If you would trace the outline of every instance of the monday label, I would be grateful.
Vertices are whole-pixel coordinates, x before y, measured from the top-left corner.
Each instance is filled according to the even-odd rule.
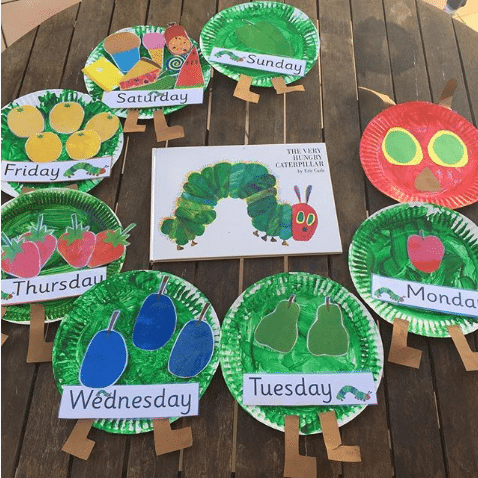
[[[201,104],[203,101],[203,94],[204,92],[202,88],[190,88],[186,89],[159,90],[145,91],[112,91],[103,93],[102,101],[108,106],[112,108],[135,108],[158,107],[194,104]]]
[[[2,161],[2,180],[12,182],[66,182],[90,179],[109,177],[111,173],[112,156],[105,156],[82,161],[64,161],[45,163]]]
[[[24,303],[29,303],[78,296],[85,292],[96,284],[106,279],[107,271],[106,267],[99,267],[99,268],[83,270],[57,274],[39,276],[28,279],[21,278],[3,279],[1,287],[1,304],[6,306]]]
[[[385,277],[373,274],[371,294],[373,298],[394,304],[441,312],[474,317],[478,317],[478,293],[477,291],[425,284],[421,283]]]
[[[372,372],[353,372],[355,373],[311,374],[243,374],[243,402],[247,405],[295,406],[310,405],[337,405],[376,404],[377,400]]]
[[[211,52],[209,60],[213,62],[235,66],[290,75],[299,76],[304,76],[306,68],[306,60],[301,60],[271,55],[268,55],[214,47]]]
[[[79,419],[88,418],[126,418],[130,419],[137,418],[161,418],[191,416],[198,415],[199,401],[199,383],[186,383],[184,384],[140,385],[123,385],[111,386],[104,389],[94,389],[83,386],[68,386],[64,387],[60,405],[59,418]]]

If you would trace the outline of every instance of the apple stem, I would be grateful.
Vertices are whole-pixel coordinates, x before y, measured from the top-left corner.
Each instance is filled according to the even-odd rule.
[[[330,309],[330,297],[326,296],[328,297],[325,297],[326,307],[328,312]]]
[[[158,300],[160,297],[164,292],[166,286],[169,280],[169,276],[167,275],[163,277],[158,293]]]
[[[211,305],[210,302],[207,302],[203,307],[203,308],[201,312],[197,321],[196,327],[197,326],[199,325],[201,321],[204,317],[207,311]]]
[[[108,325],[107,332],[107,336],[108,336],[114,327],[118,318],[121,313],[121,311],[119,310],[115,310],[112,314]]]
[[[288,308],[290,308],[292,302],[295,300],[296,296],[297,295],[292,294],[294,295],[291,295],[288,301]]]
[[[422,230],[419,231],[419,235],[423,240],[424,238],[424,231]]]

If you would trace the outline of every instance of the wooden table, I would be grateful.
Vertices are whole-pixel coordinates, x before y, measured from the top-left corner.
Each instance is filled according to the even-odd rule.
[[[156,147],[313,142],[326,141],[344,251],[348,250],[353,233],[368,215],[395,202],[373,188],[362,172],[358,149],[362,131],[381,106],[358,91],[360,85],[391,95],[397,103],[412,100],[437,101],[446,80],[455,77],[459,81],[452,108],[476,125],[478,118],[478,64],[476,60],[477,33],[437,9],[417,0],[294,0],[290,2],[318,21],[321,43],[319,62],[303,80],[306,92],[279,96],[271,89],[262,89],[259,104],[249,104],[232,97],[235,82],[216,72],[210,84],[203,104],[190,106],[169,116],[168,123],[184,125],[187,137],[166,144],[156,144],[151,120],[145,133],[128,134],[124,151],[111,177],[91,191],[115,210],[123,224],[136,222],[123,271],[151,268],[170,272],[189,280],[209,297],[221,320],[241,290],[263,277],[285,270],[306,271],[329,277],[354,291],[347,263],[347,251],[341,255],[244,259],[242,280],[239,260],[168,263],[151,266],[148,259],[150,207],[151,148]],[[25,364],[28,328],[4,322],[1,329],[10,337],[2,349],[2,477],[68,477],[236,477],[240,478],[281,477],[284,463],[284,435],[261,424],[235,404],[219,371],[201,402],[201,416],[179,420],[179,426],[192,426],[194,447],[156,458],[152,433],[122,437],[93,429],[89,436],[97,443],[88,461],[82,461],[60,451],[74,424],[57,418],[60,397],[53,380],[51,364]],[[341,430],[343,443],[361,446],[362,464],[328,462],[322,435],[300,437],[301,452],[317,457],[319,477],[406,478],[469,478],[478,476],[478,435],[477,372],[466,373],[451,340],[412,336],[409,344],[424,351],[420,370],[387,363],[378,395],[379,406],[371,406]],[[174,21],[183,24],[193,38],[198,39],[202,26],[216,11],[242,2],[229,0],[83,0],[81,4],[65,10],[19,40],[2,54],[2,106],[24,94],[47,88],[68,88],[86,92],[81,70],[91,50],[108,34],[124,27],[143,24],[164,25]],[[387,357],[390,344],[391,326],[377,317]],[[459,211],[478,223],[478,204]],[[466,337],[473,350],[478,348],[478,333]],[[56,323],[47,329],[51,341],[57,328]]]

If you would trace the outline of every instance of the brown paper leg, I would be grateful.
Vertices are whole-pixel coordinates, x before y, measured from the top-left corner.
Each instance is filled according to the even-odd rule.
[[[31,312],[29,342],[26,363],[47,362],[51,362],[52,358],[52,352],[53,342],[45,342],[44,335],[44,309],[42,305],[34,303],[30,305]]]
[[[8,337],[6,334],[1,333],[1,345],[3,346]],[[7,310],[7,308],[2,306],[1,309],[1,317],[2,319]]]
[[[316,478],[317,474],[317,461],[315,457],[303,456],[299,454],[299,416],[285,416],[285,452],[284,477],[291,478]]]
[[[299,91],[305,91],[305,89],[303,85],[299,85],[287,86],[284,81],[283,77],[276,77],[271,80],[275,90],[276,90],[277,94],[285,94],[290,92]]]
[[[153,425],[155,448],[156,455],[161,455],[193,446],[192,445],[193,441],[191,428],[187,427],[180,429],[172,430],[168,418],[158,419],[152,420]]]
[[[348,446],[342,445],[342,441],[336,417],[335,411],[330,411],[328,412],[320,413],[319,418],[322,429],[327,452],[329,460],[347,462],[361,462],[360,447],[358,446]]]
[[[94,419],[82,419],[77,421],[70,435],[62,448],[63,451],[83,460],[87,460],[88,459],[95,444],[93,440],[86,438],[92,426]]]
[[[407,341],[409,322],[403,319],[395,318],[393,325],[392,340],[388,360],[390,362],[413,368],[419,368],[422,354],[422,351],[412,348],[407,346]]]
[[[125,133],[132,132],[144,132],[146,128],[146,125],[140,125],[137,123],[139,115],[139,111],[134,109],[129,109],[128,112],[124,125],[123,130]]]
[[[234,97],[250,102],[257,103],[259,102],[260,95],[257,94],[250,91],[251,81],[252,83],[252,78],[246,75],[241,74],[233,94]]]
[[[156,136],[157,141],[160,142],[175,139],[182,138],[185,136],[183,127],[179,125],[168,127],[164,114],[162,110],[154,111],[154,125]]]
[[[447,82],[445,86],[438,102],[438,104],[445,107],[449,109],[451,109],[451,108],[453,97],[457,87],[457,81],[454,77]]]
[[[449,325],[447,328],[450,335],[457,349],[461,359],[465,367],[466,371],[478,371],[478,352],[473,352],[470,347],[460,327],[458,326],[453,326]]]

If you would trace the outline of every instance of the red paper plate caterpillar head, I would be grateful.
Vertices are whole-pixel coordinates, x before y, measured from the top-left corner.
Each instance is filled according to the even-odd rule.
[[[306,188],[305,203],[302,203],[300,193],[298,186],[294,186],[294,190],[299,200],[299,203],[292,205],[292,235],[294,240],[301,241],[307,241],[311,239],[317,228],[318,223],[317,214],[314,208],[307,204],[311,195],[312,186],[310,185]]]

